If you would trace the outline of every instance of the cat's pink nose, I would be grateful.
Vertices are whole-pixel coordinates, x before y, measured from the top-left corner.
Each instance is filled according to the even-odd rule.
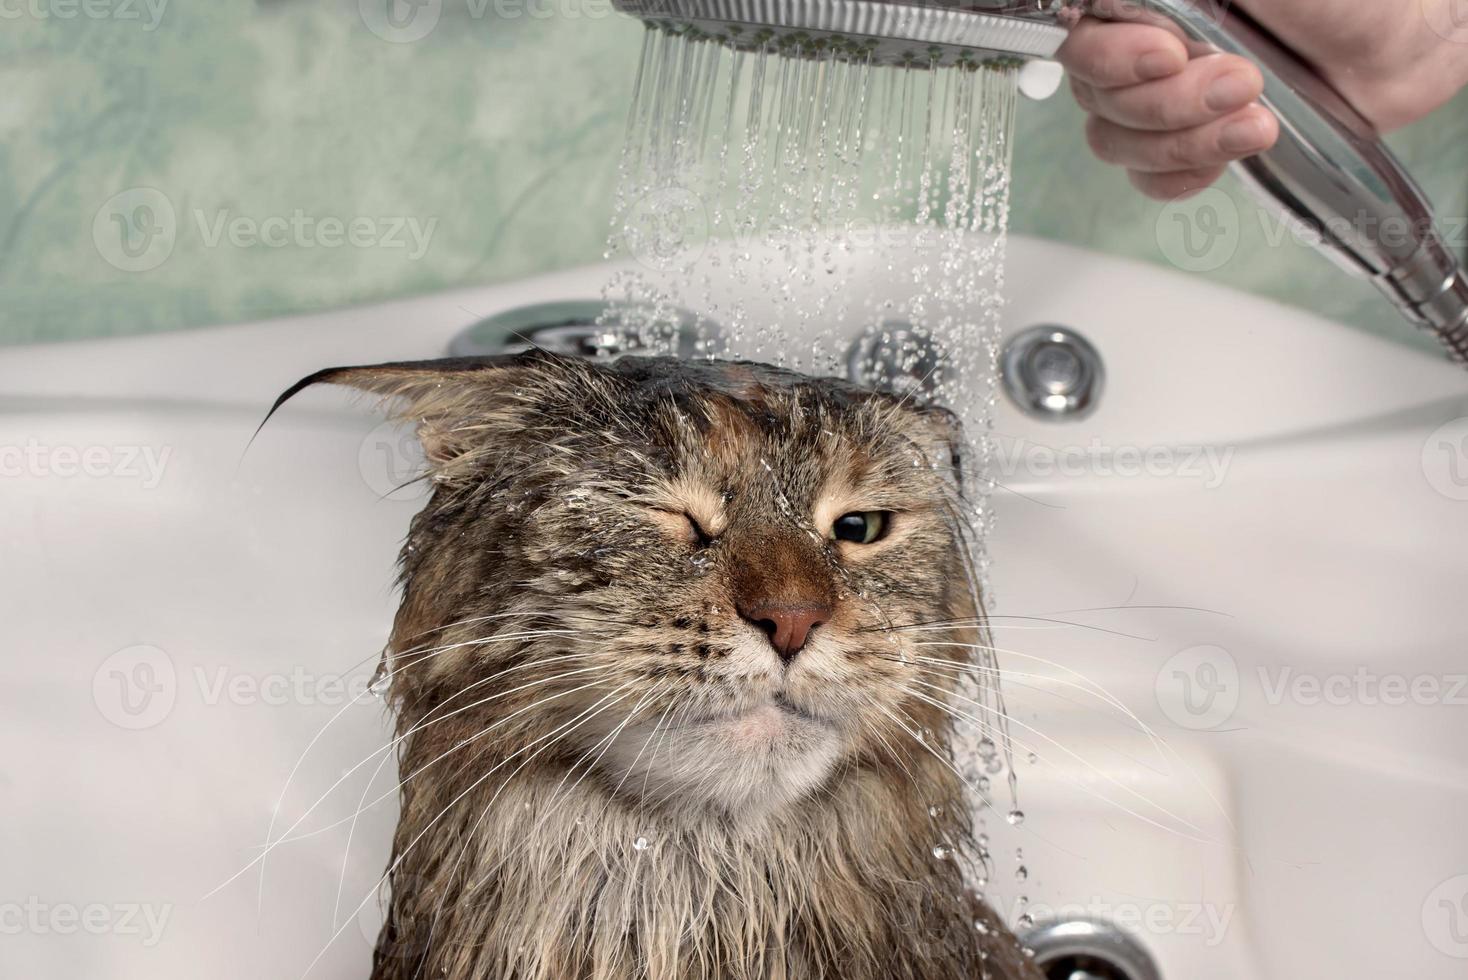
[[[768,636],[771,644],[784,663],[788,664],[804,646],[812,629],[830,620],[833,611],[828,606],[815,604],[797,604],[756,603],[748,606],[741,605],[739,611],[743,617],[763,630]]]

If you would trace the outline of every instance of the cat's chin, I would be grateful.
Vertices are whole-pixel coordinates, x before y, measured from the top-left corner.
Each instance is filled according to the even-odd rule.
[[[733,816],[760,817],[798,801],[824,785],[845,751],[843,739],[837,726],[778,697],[748,709],[696,719],[653,737],[653,731],[624,733],[607,754],[607,761],[624,776],[623,791],[680,807],[701,808]],[[639,753],[651,737],[662,744]]]

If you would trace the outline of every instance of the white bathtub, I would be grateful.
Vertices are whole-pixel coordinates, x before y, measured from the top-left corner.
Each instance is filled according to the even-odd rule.
[[[1000,638],[1016,676],[1008,692],[1017,736],[1046,758],[1020,764],[1023,825],[990,821],[1001,885],[990,896],[1011,916],[1022,892],[1036,915],[1088,913],[1122,921],[1153,954],[1165,978],[1447,980],[1468,974],[1468,573],[1468,426],[1439,428],[1468,414],[1468,375],[1410,351],[1188,277],[1022,239],[1011,246],[1009,330],[1047,321],[1079,328],[1099,347],[1109,374],[1100,408],[1086,421],[1058,426],[999,408],[1007,461],[993,548],[996,613]],[[395,806],[390,763],[364,799],[385,795],[347,835],[371,764],[355,774],[296,831],[321,831],[273,852],[262,885],[256,868],[209,895],[253,859],[296,760],[276,831],[292,826],[339,776],[384,743],[381,705],[361,693],[390,623],[395,546],[419,501],[409,492],[380,500],[406,461],[399,436],[336,392],[307,393],[243,450],[270,399],[294,379],[322,365],[439,356],[455,331],[481,316],[533,301],[595,298],[608,270],[591,268],[515,283],[315,316],[157,337],[7,350],[0,360],[1,538],[0,591],[7,609],[0,773],[0,958],[5,976],[151,979],[365,976],[380,911],[368,895],[383,864]],[[1167,742],[1162,750],[1124,718],[1036,655],[1100,683]],[[1022,847],[1030,881],[1012,882],[1013,848]],[[1085,476],[1046,471],[1088,456]]]

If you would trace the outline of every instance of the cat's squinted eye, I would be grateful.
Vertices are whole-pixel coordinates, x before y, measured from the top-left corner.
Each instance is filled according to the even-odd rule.
[[[707,547],[714,540],[703,528],[693,516],[683,511],[658,508],[649,508],[648,513],[653,522],[663,529],[672,540],[688,546],[699,548]]]

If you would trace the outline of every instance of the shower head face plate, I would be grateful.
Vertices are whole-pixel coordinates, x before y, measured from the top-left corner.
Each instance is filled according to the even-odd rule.
[[[616,8],[662,29],[715,39],[738,48],[775,50],[807,57],[841,54],[878,64],[907,64],[921,68],[959,64],[1011,63],[1052,57],[1067,35],[1050,8],[1038,2],[956,6],[889,2],[885,0],[612,0]]]

